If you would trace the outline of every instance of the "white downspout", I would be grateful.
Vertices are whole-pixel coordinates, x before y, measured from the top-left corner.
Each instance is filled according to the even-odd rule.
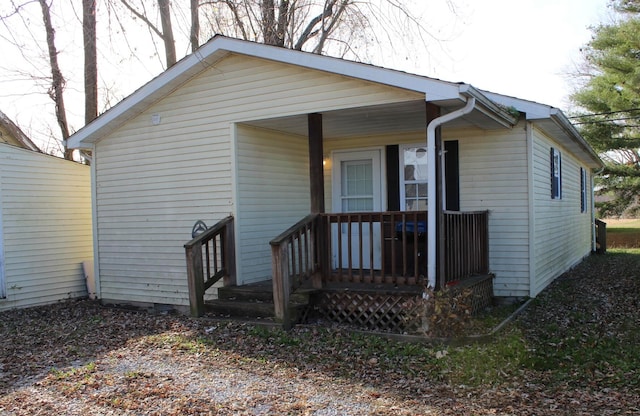
[[[464,107],[430,121],[427,126],[427,154],[428,160],[427,181],[428,181],[427,192],[427,276],[429,288],[435,288],[436,282],[436,224],[437,217],[436,198],[436,165],[435,132],[439,126],[469,113],[472,111],[475,105],[475,97],[469,97]]]

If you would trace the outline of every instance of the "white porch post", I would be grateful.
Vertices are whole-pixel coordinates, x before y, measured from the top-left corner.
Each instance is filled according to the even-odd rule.
[[[475,98],[469,96],[464,107],[434,119],[427,126],[427,156],[428,158],[427,175],[427,269],[428,287],[435,288],[436,282],[436,260],[437,240],[435,232],[437,219],[436,190],[435,184],[437,179],[436,170],[436,143],[435,131],[441,125],[471,112],[475,104]]]

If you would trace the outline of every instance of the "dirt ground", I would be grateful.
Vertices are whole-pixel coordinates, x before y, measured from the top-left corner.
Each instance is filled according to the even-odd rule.
[[[86,300],[0,313],[0,415],[273,415],[587,415],[640,414],[640,253],[596,255],[557,281],[528,307],[523,314],[485,345],[454,346],[400,343],[375,336],[357,335],[343,329],[314,326],[297,327],[289,333],[259,325],[215,319],[195,319],[174,315],[160,315],[107,308]]]

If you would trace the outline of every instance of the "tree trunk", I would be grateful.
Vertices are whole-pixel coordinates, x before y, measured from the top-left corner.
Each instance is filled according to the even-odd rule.
[[[72,161],[72,154],[74,152],[66,147],[66,139],[70,136],[66,115],[66,111],[63,97],[63,93],[65,84],[65,80],[62,75],[58,62],[58,52],[55,45],[55,31],[52,26],[50,10],[49,6],[45,0],[39,0],[41,7],[43,16],[43,20],[46,31],[46,37],[52,77],[52,84],[49,90],[49,95],[55,103],[55,111],[57,120],[61,131],[64,144],[64,158]]]
[[[284,47],[285,43],[286,32],[289,25],[290,19],[290,10],[289,8],[290,4],[289,0],[281,0],[279,7],[278,17],[276,29],[276,34],[278,38],[278,46]]]
[[[199,0],[191,0],[190,6],[191,14],[191,24],[190,37],[191,49],[193,53],[198,49],[199,45],[199,33],[200,29],[199,18],[199,13],[198,9],[199,5]]]
[[[176,55],[175,42],[172,28],[170,12],[170,0],[158,0],[162,27],[162,34],[165,47],[167,69],[176,63]]]
[[[84,78],[85,100],[85,124],[87,124],[97,117],[98,113],[97,65],[96,12],[96,0],[83,0],[83,29],[84,51]]]
[[[279,44],[276,27],[275,10],[275,5],[274,0],[262,0],[261,5],[262,20],[262,24],[263,40],[265,44],[272,45],[277,45]]]

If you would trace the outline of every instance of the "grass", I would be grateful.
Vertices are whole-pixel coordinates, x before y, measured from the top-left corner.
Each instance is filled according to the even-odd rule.
[[[640,219],[608,219],[604,220],[607,224],[607,244],[608,248],[640,248]]]

